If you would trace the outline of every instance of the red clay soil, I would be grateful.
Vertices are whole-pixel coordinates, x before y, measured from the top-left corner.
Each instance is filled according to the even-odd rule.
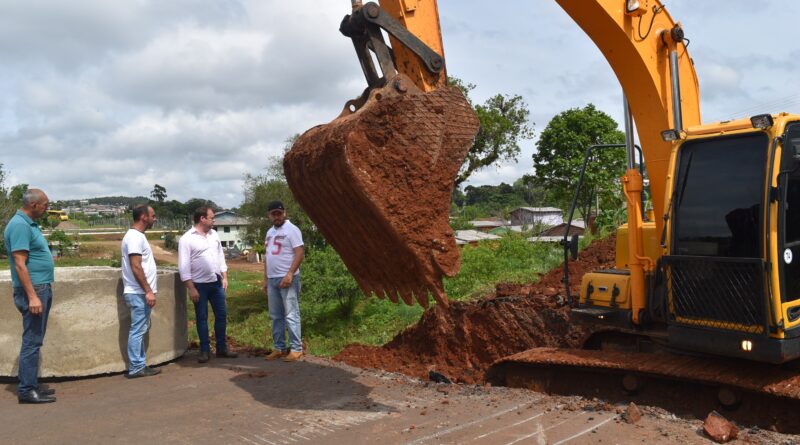
[[[477,133],[479,120],[459,89],[445,86],[429,93],[420,92],[403,76],[399,76],[385,88],[373,91],[364,107],[352,114],[345,113],[330,123],[313,128],[300,136],[284,159],[284,169],[288,183],[295,197],[321,232],[336,250],[365,293],[387,297],[396,302],[400,297],[409,305],[415,300],[427,308],[429,291],[440,303],[447,304],[441,280],[443,275],[451,276],[459,270],[460,259],[454,235],[449,223],[449,205],[455,177]],[[402,88],[395,88],[396,82],[408,81]]]
[[[334,358],[357,367],[377,368],[427,379],[429,371],[434,370],[447,376],[452,380],[467,383],[482,382],[487,368],[495,361],[503,357],[535,347],[579,347],[591,332],[589,327],[570,321],[564,286],[562,265],[543,276],[538,282],[524,285],[512,284],[498,284],[494,293],[476,302],[455,302],[446,307],[439,305],[425,312],[418,323],[397,335],[392,341],[381,347],[350,345]],[[580,278],[585,272],[613,267],[615,237],[596,241],[581,252],[577,261],[570,263],[571,295],[577,295],[580,285]]]

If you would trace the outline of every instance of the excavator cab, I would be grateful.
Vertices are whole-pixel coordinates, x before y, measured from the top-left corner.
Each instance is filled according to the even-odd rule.
[[[795,253],[799,253],[800,172],[796,144],[800,139],[800,123],[797,116],[781,113],[707,125],[687,129],[685,139],[678,145],[673,157],[674,175],[667,227],[668,235],[662,260],[669,344],[674,348],[772,363],[783,363],[800,357],[800,300]]]
[[[446,76],[438,27],[438,12],[413,3],[393,5],[398,9],[390,12],[371,2],[364,5],[354,0],[352,13],[344,18],[339,31],[352,40],[368,85],[360,97],[347,102],[341,114],[330,123],[312,128],[300,136],[284,159],[285,175],[295,197],[325,238],[337,251],[365,294],[388,298],[395,302],[400,299],[411,306],[415,300],[427,308],[430,294],[441,304],[448,304],[441,277],[455,275],[460,267],[460,255],[449,221],[450,201],[455,179],[478,130],[477,116],[460,90],[446,85]],[[399,20],[413,16],[417,22],[436,30],[428,44],[413,34]],[[389,35],[393,44],[391,49],[384,40],[383,31]]]

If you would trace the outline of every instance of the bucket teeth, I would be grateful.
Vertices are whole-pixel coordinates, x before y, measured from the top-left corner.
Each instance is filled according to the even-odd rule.
[[[428,292],[426,291],[422,291],[424,292],[417,291],[414,295],[417,301],[422,307],[427,309],[429,307],[429,303]]]
[[[395,303],[399,296],[409,305],[415,300],[426,307],[429,291],[440,304],[448,303],[441,278],[455,275],[460,267],[460,255],[449,221],[450,201],[455,177],[477,133],[478,121],[471,107],[459,90],[447,86],[429,93],[409,91],[406,95],[387,87],[373,92],[369,101],[355,113],[340,117],[328,124],[313,128],[301,136],[284,158],[284,171],[294,196],[326,239],[337,251],[364,291],[378,290],[377,295],[386,295]]]
[[[398,292],[400,295],[403,301],[408,305],[413,305],[414,301],[413,293],[408,289],[403,289]]]
[[[382,298],[387,298],[394,303],[397,304],[399,301],[398,297],[396,293],[392,291],[383,291],[382,289],[378,295]]]

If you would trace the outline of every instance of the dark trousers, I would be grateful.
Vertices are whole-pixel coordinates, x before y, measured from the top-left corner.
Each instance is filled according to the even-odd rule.
[[[27,296],[22,287],[14,287],[13,293],[15,305],[22,315],[23,331],[18,370],[18,376],[19,380],[18,393],[21,396],[32,390],[38,390],[38,376],[40,357],[40,349],[43,344],[49,312],[52,304],[52,291],[51,284],[33,285],[36,293],[42,304],[42,314],[34,315],[29,312],[29,304]]]
[[[214,326],[216,342],[216,351],[227,351],[226,328],[226,323],[227,313],[225,300],[226,296],[222,285],[221,276],[216,282],[206,283],[194,283],[199,295],[199,300],[194,305],[197,331],[200,343],[200,351],[210,352],[210,345],[208,325],[208,304],[210,303],[215,319]]]

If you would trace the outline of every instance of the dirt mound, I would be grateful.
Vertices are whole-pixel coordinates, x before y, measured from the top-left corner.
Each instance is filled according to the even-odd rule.
[[[424,313],[419,322],[396,336],[392,341],[381,347],[350,345],[334,358],[359,367],[377,368],[425,378],[430,370],[435,370],[456,381],[474,383],[483,381],[485,371],[496,359],[535,347],[578,347],[591,332],[590,327],[571,322],[563,282],[563,264],[543,276],[538,282],[524,285],[512,284],[498,284],[494,294],[476,302],[469,303],[457,302],[446,308],[439,305]],[[595,242],[581,253],[578,260],[570,263],[571,294],[576,295],[579,291],[581,275],[591,270],[614,267],[614,237],[610,237]]]

